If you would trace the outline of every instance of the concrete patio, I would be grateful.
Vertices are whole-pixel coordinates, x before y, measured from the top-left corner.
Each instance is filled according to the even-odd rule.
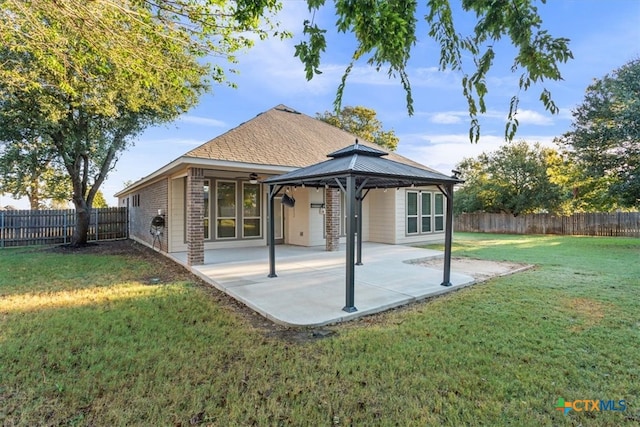
[[[442,256],[442,252],[406,246],[371,243],[363,243],[363,265],[355,267],[355,305],[358,311],[350,314],[342,310],[345,304],[345,254],[344,245],[338,252],[326,252],[323,247],[276,246],[276,272],[278,277],[269,278],[268,251],[266,247],[215,250],[205,251],[205,265],[191,267],[192,271],[211,284],[274,322],[288,326],[318,326],[336,323],[375,313],[464,287],[474,283],[474,278],[451,269],[451,287],[441,287],[443,270],[412,264],[411,261]],[[169,257],[186,266],[187,253],[170,253]]]

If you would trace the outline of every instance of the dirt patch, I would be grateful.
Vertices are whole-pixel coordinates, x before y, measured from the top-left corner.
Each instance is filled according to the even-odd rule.
[[[585,298],[574,298],[563,300],[564,308],[575,316],[573,320],[579,322],[571,327],[570,330],[578,332],[591,327],[599,323],[605,316],[606,312],[612,308],[611,305],[600,302],[596,300]]]
[[[517,263],[502,261],[496,261],[468,258],[451,258],[451,271],[464,274],[471,276],[479,282],[487,280],[493,277],[502,276],[525,270],[533,267],[533,265],[527,264]],[[431,268],[439,269],[443,268],[444,261],[443,257],[429,258],[412,261],[411,263]]]

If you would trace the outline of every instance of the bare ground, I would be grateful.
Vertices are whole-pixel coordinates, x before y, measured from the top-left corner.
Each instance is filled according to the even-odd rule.
[[[499,261],[486,260],[470,258],[451,258],[451,270],[456,272],[465,274],[473,277],[479,282],[485,281],[491,278],[516,273],[533,267],[533,265],[527,264]],[[412,263],[431,268],[442,269],[444,261],[443,257],[438,257],[413,261]]]

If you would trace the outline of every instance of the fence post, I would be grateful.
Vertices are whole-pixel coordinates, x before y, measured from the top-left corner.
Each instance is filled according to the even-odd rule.
[[[4,211],[0,211],[0,244],[3,249],[5,245],[4,239],[5,231],[4,223],[5,215]]]

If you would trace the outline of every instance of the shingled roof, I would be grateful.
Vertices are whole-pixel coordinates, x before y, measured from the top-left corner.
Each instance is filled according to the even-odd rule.
[[[283,173],[292,169],[309,166],[327,160],[327,154],[338,151],[355,143],[356,136],[324,122],[301,113],[281,104],[258,115],[254,118],[199,146],[152,173],[144,177],[117,193],[116,197],[122,196],[145,184],[187,164],[198,164],[201,168],[211,162],[210,168],[221,162],[234,162],[245,165],[261,165],[266,169],[279,170]],[[387,158],[394,161],[432,172],[436,171],[392,151]],[[358,138],[361,145],[374,148],[379,146]]]
[[[269,110],[188,152],[183,157],[221,160],[245,163],[293,167],[304,167],[326,160],[326,155],[353,144],[356,136],[317,119],[311,117],[281,104]],[[396,153],[390,153],[388,157],[395,161],[428,170],[431,169]],[[376,145],[360,139],[360,144],[376,147]]]

